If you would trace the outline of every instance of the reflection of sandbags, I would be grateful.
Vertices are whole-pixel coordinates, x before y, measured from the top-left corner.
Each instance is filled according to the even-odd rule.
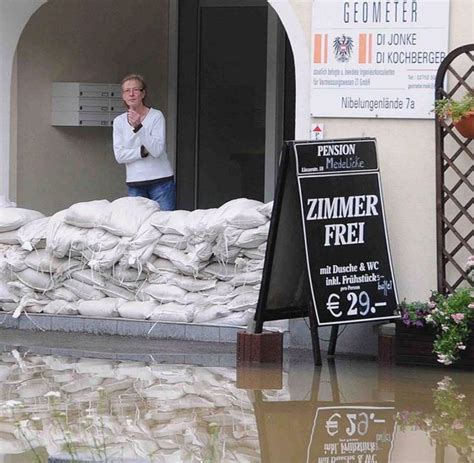
[[[5,232],[9,231],[16,230],[22,226],[34,220],[39,219],[45,217],[42,213],[32,210],[20,208],[14,208],[11,207],[7,208],[0,208],[0,232]]]
[[[64,287],[72,292],[77,296],[82,299],[87,300],[96,300],[104,298],[105,294],[101,291],[89,285],[74,279],[66,280],[62,283]]]
[[[121,317],[125,318],[140,319],[148,319],[154,310],[157,306],[157,302],[155,301],[142,302],[136,301],[130,301],[126,302],[118,307],[118,311]]]
[[[84,316],[101,317],[118,317],[118,307],[126,302],[122,299],[109,297],[99,300],[94,300],[89,301],[81,300],[77,305],[77,309],[80,314]]]
[[[73,393],[81,391],[98,386],[103,382],[102,378],[90,376],[86,376],[75,380],[61,386],[61,389],[65,392],[69,393]]]
[[[172,303],[162,304],[155,308],[149,319],[153,321],[180,322],[189,323],[193,321],[194,314],[194,310],[192,306],[184,306],[178,303]]]

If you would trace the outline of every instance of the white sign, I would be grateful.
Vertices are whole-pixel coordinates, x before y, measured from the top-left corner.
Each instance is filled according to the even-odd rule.
[[[350,117],[413,118],[426,119],[433,118],[434,87],[436,72],[448,51],[449,0],[313,0],[312,43],[311,117]]]

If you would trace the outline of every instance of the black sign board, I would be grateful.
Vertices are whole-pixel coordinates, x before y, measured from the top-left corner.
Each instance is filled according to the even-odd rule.
[[[317,325],[333,325],[398,318],[394,313],[398,302],[389,249],[376,151],[376,140],[366,138],[308,142],[286,142],[282,154],[259,299],[256,316],[256,332],[260,332],[264,321],[307,316],[316,311]]]

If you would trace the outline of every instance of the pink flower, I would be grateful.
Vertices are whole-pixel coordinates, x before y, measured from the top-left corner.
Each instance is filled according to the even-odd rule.
[[[461,322],[464,318],[464,314],[460,313],[455,313],[457,314],[452,314],[451,317],[457,324]]]
[[[474,309],[474,303],[472,303],[467,306],[469,307],[467,308]]]

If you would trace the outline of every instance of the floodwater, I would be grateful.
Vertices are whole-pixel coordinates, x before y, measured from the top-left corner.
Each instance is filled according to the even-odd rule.
[[[5,348],[0,358],[0,463],[61,462],[176,462],[358,463],[464,463],[473,461],[474,431],[474,383],[472,373],[441,368],[382,367],[376,361],[338,358],[333,361],[324,360],[322,367],[313,368],[309,355],[288,354],[282,369],[271,367],[218,367],[98,358],[46,355],[17,347]]]

